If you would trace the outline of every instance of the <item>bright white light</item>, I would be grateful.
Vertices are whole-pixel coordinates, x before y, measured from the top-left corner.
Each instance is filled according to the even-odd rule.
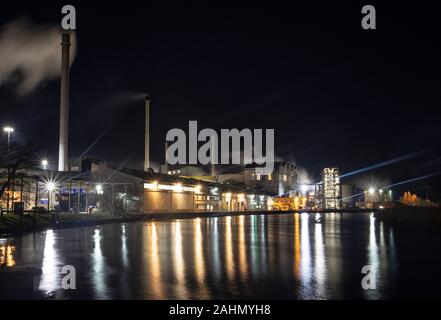
[[[101,184],[97,184],[99,185],[96,185],[96,190],[98,194],[103,194],[103,186]]]
[[[375,189],[373,188],[369,188],[368,191],[370,195],[373,195],[375,193]]]
[[[198,186],[195,186],[194,190],[196,193],[200,193],[202,188],[202,186],[200,185],[196,185]]]
[[[4,132],[9,133],[10,133],[14,132],[14,128],[7,126],[8,127],[4,127]]]
[[[382,188],[381,190],[380,188],[379,193],[382,194],[383,192]]]
[[[51,181],[49,181],[48,183],[47,181],[46,188],[47,190],[51,192],[51,191],[55,190],[55,183]]]
[[[302,185],[301,187],[301,191],[304,193],[306,193],[308,190],[308,186],[306,185]]]
[[[48,165],[48,160],[44,159],[43,159],[41,163],[43,167],[43,168],[45,171]]]

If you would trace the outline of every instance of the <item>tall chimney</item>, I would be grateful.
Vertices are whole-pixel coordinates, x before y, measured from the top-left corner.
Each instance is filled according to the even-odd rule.
[[[145,103],[145,148],[144,171],[148,171],[150,167],[150,145],[149,141],[150,135],[150,108],[151,98],[148,96],[146,96]]]
[[[217,143],[215,143],[214,137],[211,137],[212,144],[211,153],[211,176],[213,176],[214,177],[216,182],[218,181],[218,175],[216,163],[217,163],[217,149],[214,148],[217,148]]]
[[[167,155],[168,143],[166,140],[165,145],[165,151],[164,155],[165,157],[164,167],[164,171],[163,173],[167,174],[168,172],[168,162]]]
[[[60,107],[60,120],[59,143],[59,152],[58,171],[68,171],[68,142],[69,120],[69,100],[70,56],[70,46],[71,48],[70,33],[65,31],[62,34],[62,44],[61,42],[62,50],[61,73]]]

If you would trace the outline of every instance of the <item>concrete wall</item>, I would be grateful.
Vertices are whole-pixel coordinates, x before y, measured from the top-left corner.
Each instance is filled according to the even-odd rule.
[[[144,212],[176,211],[194,211],[194,197],[193,193],[187,192],[158,191],[154,190],[144,190]]]

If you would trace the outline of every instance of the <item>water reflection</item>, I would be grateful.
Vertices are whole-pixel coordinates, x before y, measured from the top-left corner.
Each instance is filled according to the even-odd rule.
[[[7,244],[5,241],[4,243],[0,244],[0,266],[12,267],[15,266],[16,262],[14,256],[14,255],[16,248],[14,245]]]
[[[43,291],[44,293],[49,294],[54,292],[61,288],[61,280],[60,273],[62,264],[62,260],[57,251],[56,244],[56,238],[55,234],[53,230],[47,230],[45,234],[44,248],[43,259],[41,268],[42,272],[39,285],[39,290]]]
[[[185,272],[185,265],[183,253],[182,242],[181,227],[181,223],[182,222],[178,221],[174,223],[174,265],[176,281],[177,282],[176,291],[177,296],[181,299],[188,299],[188,293],[186,285]]]
[[[251,216],[250,219],[251,220],[250,227],[250,234],[251,238],[249,246],[253,247],[251,248],[256,248],[258,245],[258,240],[257,242],[258,237],[257,220],[256,216]],[[251,275],[254,279],[258,271],[258,250],[253,249],[255,250],[250,250],[251,268]]]
[[[301,246],[300,235],[299,214],[295,214],[294,217],[294,276],[296,280],[300,280],[300,269],[301,255],[301,251],[300,244]]]
[[[128,267],[128,255],[127,244],[126,227],[123,223],[121,226],[121,243],[122,259],[124,267]]]
[[[209,299],[209,294],[206,287],[205,282],[206,281],[205,276],[205,262],[203,241],[203,237],[201,227],[201,219],[194,219],[194,247],[195,267],[196,279],[198,283],[199,289],[204,300],[205,299]]]
[[[222,267],[220,252],[220,243],[218,227],[218,217],[214,218],[210,221],[212,226],[213,231],[212,234],[211,241],[211,250],[212,248],[211,254],[213,261],[212,266],[213,264],[213,270],[214,274],[217,279],[217,281],[219,281],[222,275],[221,274],[221,265]]]
[[[323,236],[322,231],[323,233],[322,223],[315,223],[315,231],[314,233],[315,237],[314,242],[315,240],[315,273],[314,273],[316,281],[316,296],[319,298],[326,298],[326,286],[325,288],[326,280],[326,265],[325,250],[323,240]]]
[[[235,299],[296,298],[305,299],[378,298],[387,297],[396,284],[400,255],[409,251],[398,251],[401,245],[396,231],[376,221],[374,217],[336,214],[328,214],[318,224],[312,215],[305,214],[225,217],[168,221],[160,221],[52,231],[10,240],[0,243],[0,261],[3,266],[25,265],[43,269],[39,288],[46,293],[56,291],[61,285],[59,270],[63,264],[74,264],[77,270],[77,287],[81,292],[80,298],[106,299],[117,298],[152,299]],[[361,267],[371,263],[377,273],[377,291],[361,290]]]
[[[92,256],[92,266],[93,272],[92,281],[93,285],[96,295],[97,299],[110,299],[111,297],[109,293],[109,289],[106,282],[106,275],[105,260],[102,251],[101,245],[102,241],[102,237],[100,229],[96,228],[94,231],[93,239],[94,245]]]
[[[144,235],[151,235],[146,237],[143,242],[145,247],[143,250],[146,256],[145,261],[147,265],[147,269],[150,271],[146,280],[144,281],[148,281],[148,290],[151,295],[147,295],[147,298],[159,299],[163,299],[163,293],[161,271],[161,263],[159,253],[159,241],[156,223],[154,222],[147,226],[147,231]],[[150,250],[148,249],[150,246]]]
[[[301,245],[300,259],[300,263],[301,287],[300,294],[302,298],[309,298],[310,293],[311,271],[311,255],[310,251],[309,228],[309,215],[304,213],[301,216],[301,237],[300,241]]]
[[[247,253],[247,245],[245,237],[245,225],[244,221],[245,217],[240,215],[239,220],[239,252],[239,269],[241,277],[242,280],[246,281],[248,277]]]
[[[231,282],[234,278],[234,270],[233,249],[232,224],[232,217],[229,216],[225,218],[225,260],[227,277]]]
[[[198,282],[198,283],[202,285],[205,279],[205,271],[204,258],[202,238],[201,224],[201,220],[199,218],[194,220],[194,248],[195,266],[196,278]]]
[[[375,221],[373,214],[370,215],[369,231],[368,262],[369,265],[371,265],[372,274],[374,275],[373,281],[377,282],[376,281],[380,275],[379,272],[380,271],[379,266],[379,256],[376,236]],[[366,292],[367,295],[371,292]]]

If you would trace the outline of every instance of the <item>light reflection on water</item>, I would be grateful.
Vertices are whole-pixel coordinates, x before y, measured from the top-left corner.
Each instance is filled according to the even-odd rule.
[[[25,236],[0,243],[0,260],[3,266],[30,265],[43,270],[38,289],[47,294],[60,289],[61,279],[59,271],[63,265],[72,262],[77,270],[77,281],[78,293],[69,292],[64,293],[73,298],[106,299],[118,298],[151,299],[233,299],[237,298],[332,299],[375,299],[393,297],[398,288],[397,273],[399,253],[397,247],[396,230],[375,220],[374,216],[364,215],[360,216],[336,214],[329,214],[318,223],[314,216],[306,214],[245,216],[167,221],[160,221],[48,231],[32,236]],[[378,291],[366,291],[361,288],[361,268],[369,263],[375,269]]]
[[[4,243],[0,243],[0,266],[13,267],[16,263],[14,257],[15,246],[14,245],[10,245],[5,242]]]
[[[188,299],[188,288],[186,285],[186,278],[185,280],[186,268],[183,252],[182,246],[181,223],[182,222],[178,221],[174,223],[175,228],[174,237],[174,246],[173,244],[174,251],[174,258],[173,262],[177,285],[175,287],[176,291],[176,295],[182,297],[182,299]]]
[[[61,280],[60,273],[62,262],[57,250],[56,235],[53,230],[47,230],[45,235],[44,248],[43,259],[41,268],[42,274],[40,278],[39,289],[40,290],[47,294],[53,292],[57,291],[61,286]]]
[[[106,279],[106,271],[105,258],[103,255],[101,245],[102,247],[102,239],[101,230],[97,228],[94,230],[93,241],[94,244],[93,248],[92,259],[92,264],[93,276],[91,277],[93,286],[97,299],[110,299],[109,290],[107,286]],[[123,233],[121,236],[123,237]]]

